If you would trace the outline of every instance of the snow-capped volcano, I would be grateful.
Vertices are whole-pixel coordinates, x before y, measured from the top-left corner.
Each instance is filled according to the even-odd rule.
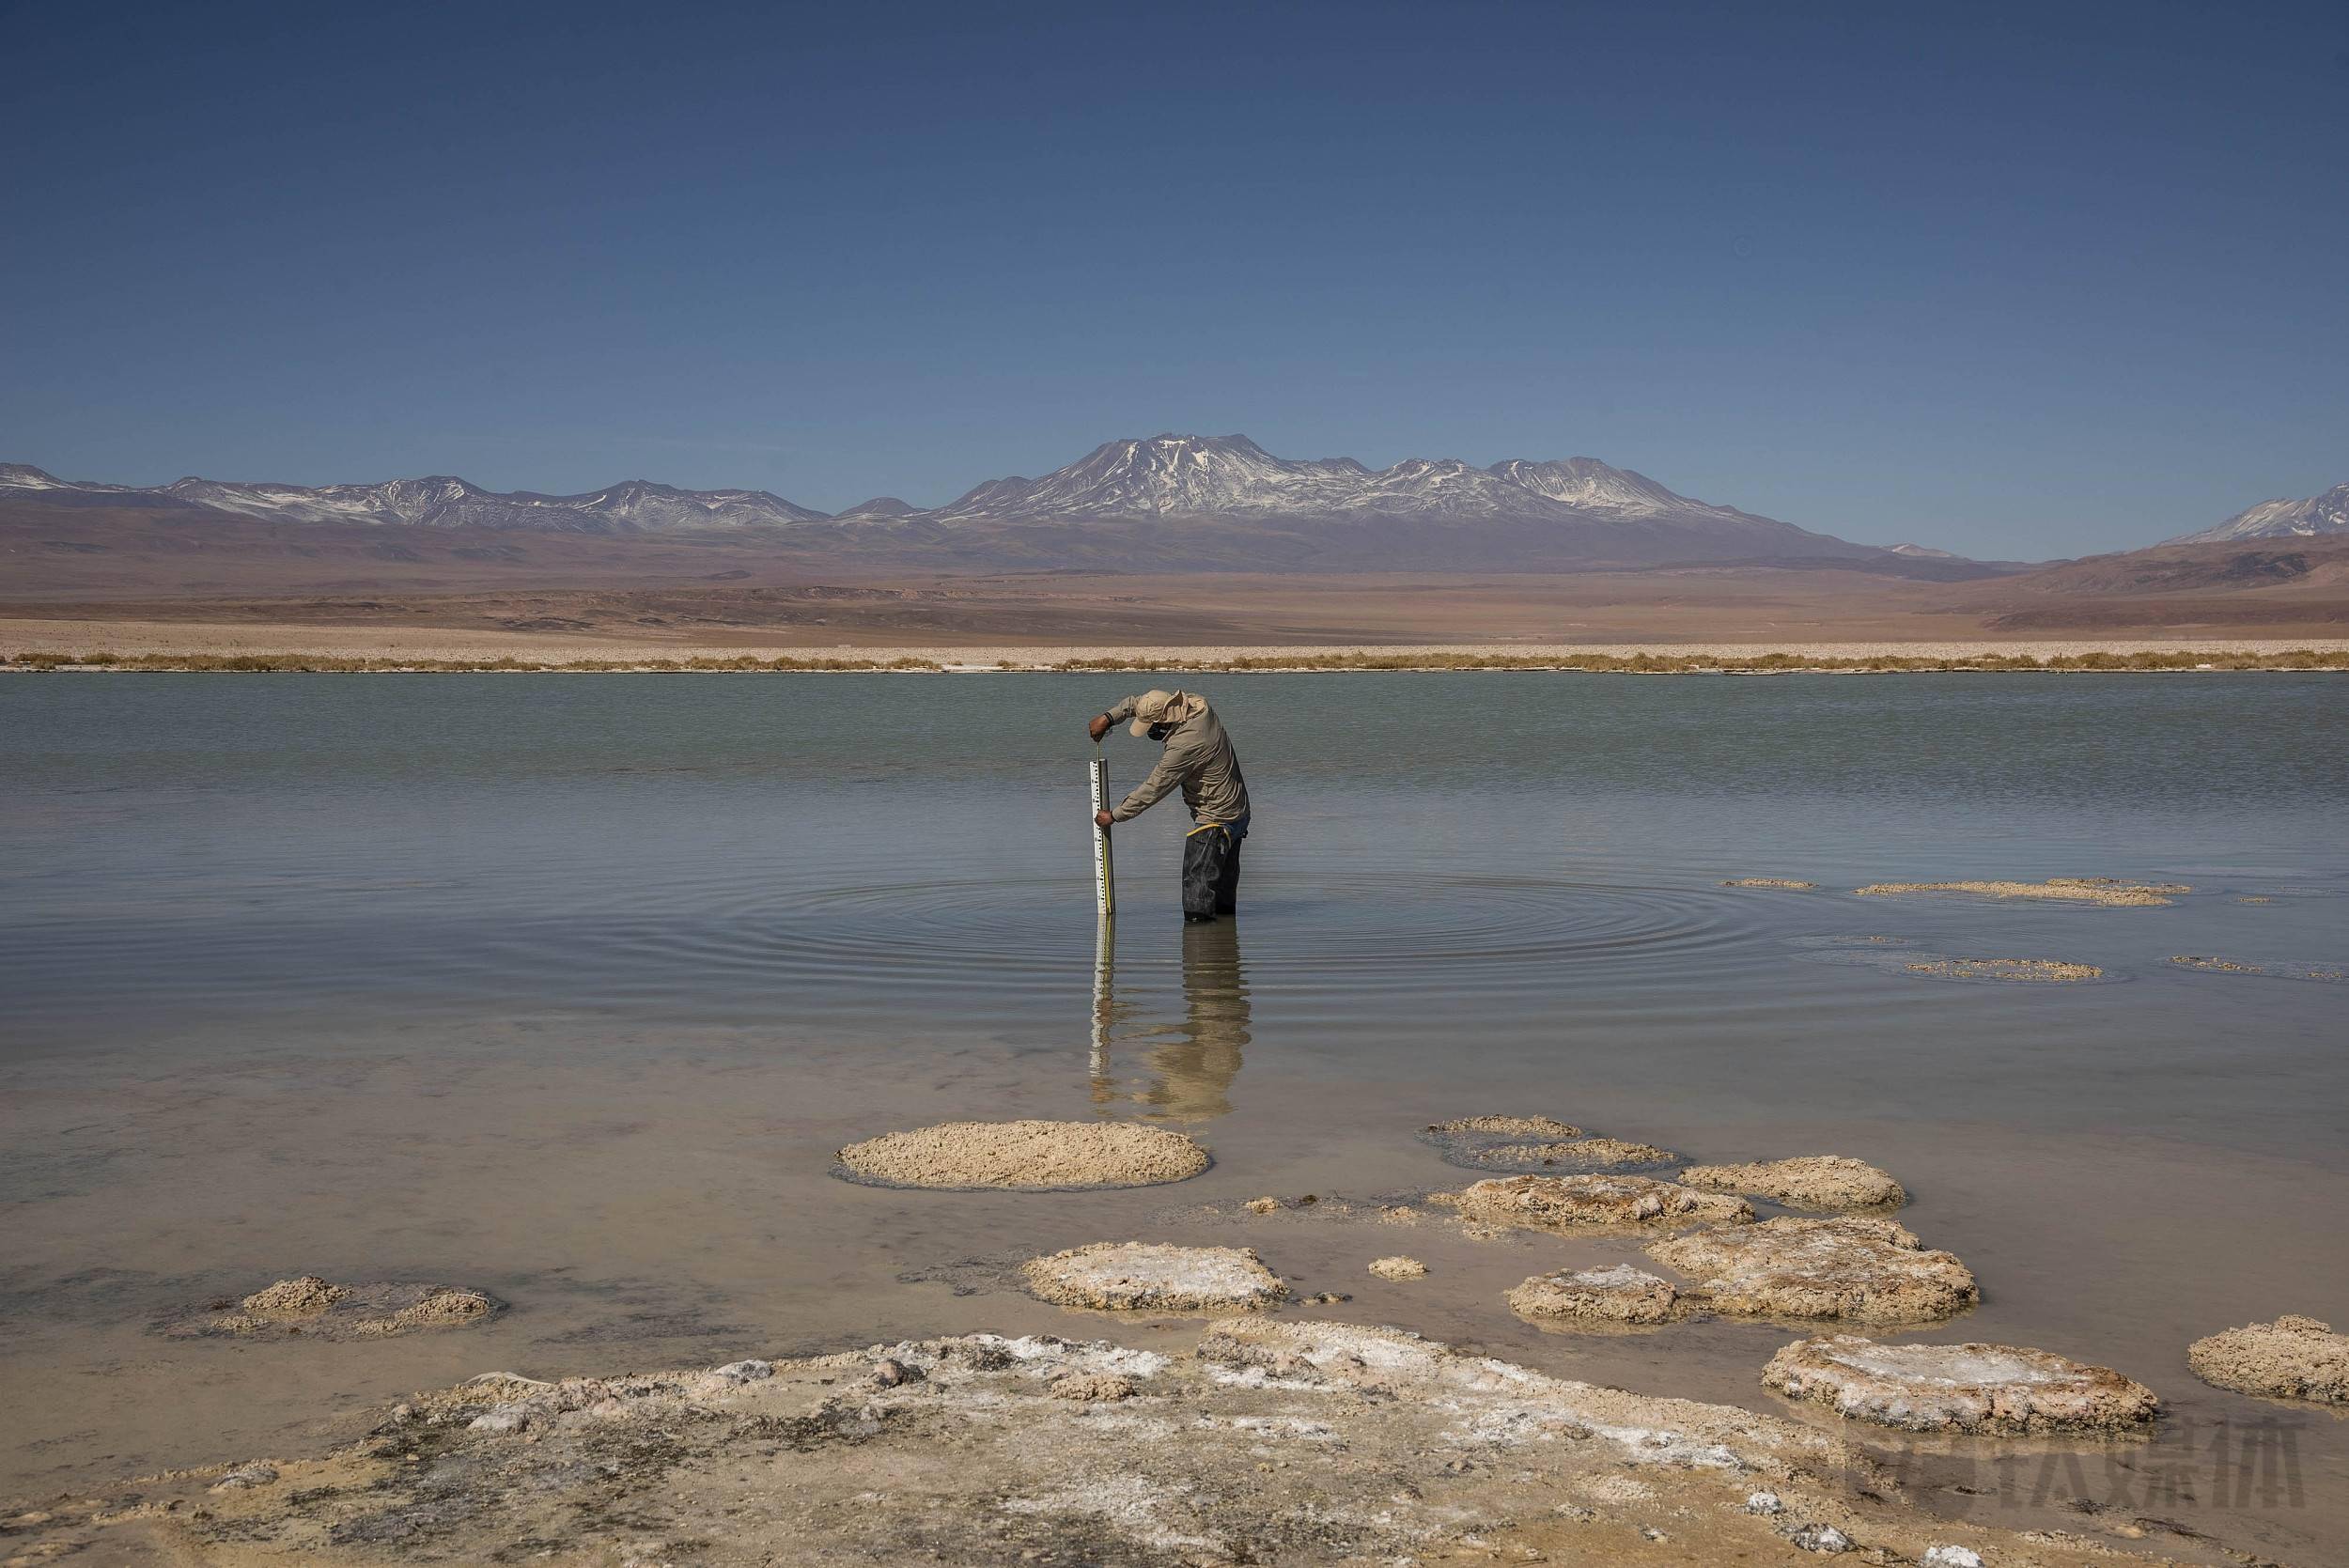
[[[2343,483],[2315,497],[2299,500],[2282,499],[2261,503],[2209,529],[2183,536],[2167,543],[2204,543],[2265,538],[2349,535],[2349,483]]]
[[[1335,528],[1348,522],[1421,524],[1433,536],[1461,527],[1503,525],[1556,554],[1626,559],[1734,558],[1774,555],[1876,555],[1879,551],[1736,510],[1680,496],[1643,475],[1584,457],[1548,462],[1510,460],[1481,469],[1455,458],[1409,458],[1377,471],[1350,458],[1288,459],[1274,457],[1244,436],[1168,435],[1107,442],[1075,462],[1036,479],[1014,476],[983,484],[926,517],[951,527],[1125,520],[1216,520]]]
[[[986,482],[928,515],[947,523],[1079,518],[1252,516],[1271,512],[1319,512],[1345,505],[1369,473],[1352,460],[1297,461],[1273,458],[1243,435],[1214,438],[1165,435],[1150,439],[1112,441],[1037,480],[1016,476]]]

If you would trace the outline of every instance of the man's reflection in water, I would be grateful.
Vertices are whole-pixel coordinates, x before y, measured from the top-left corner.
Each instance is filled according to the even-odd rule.
[[[1190,1121],[1213,1119],[1232,1110],[1227,1092],[1240,1070],[1251,1034],[1251,1006],[1236,921],[1185,924],[1181,931],[1183,1013],[1179,1023],[1148,1022],[1143,1002],[1118,997],[1114,988],[1114,926],[1103,924],[1097,950],[1091,1090],[1096,1105],[1134,1104],[1148,1117]],[[1112,1051],[1142,1048],[1142,1083],[1122,1091],[1116,1080]]]

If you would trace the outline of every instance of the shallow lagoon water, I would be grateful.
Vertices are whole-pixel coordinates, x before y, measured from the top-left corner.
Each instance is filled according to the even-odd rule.
[[[1103,1331],[998,1283],[1019,1257],[1121,1236],[1251,1244],[1305,1290],[1350,1293],[1333,1314],[1419,1328],[1572,1375],[1786,1411],[1757,1381],[1784,1328],[1698,1323],[1629,1338],[1548,1335],[1510,1318],[1500,1294],[1531,1272],[1638,1256],[1626,1243],[1363,1231],[1290,1212],[1250,1226],[1197,1211],[1268,1192],[1394,1197],[1462,1181],[1413,1131],[1458,1113],[1535,1110],[1712,1161],[1835,1151],[1884,1164],[1917,1194],[1903,1220],[1982,1276],[1983,1307],[1922,1339],[2001,1338],[2112,1365],[2155,1388],[2195,1453],[2219,1430],[2289,1440],[2300,1500],[2236,1500],[2232,1484],[2150,1510],[2292,1561],[2349,1543],[2349,1422],[2203,1389],[2183,1365],[2191,1338],[2285,1310],[2348,1320],[2349,1015],[2339,985],[2177,968],[2174,955],[2336,967],[2349,953],[2349,688],[2331,675],[1642,677],[1450,674],[1202,676],[1240,744],[1258,805],[1239,921],[1186,931],[1173,911],[1180,812],[1166,806],[1118,831],[1120,920],[1105,952],[1090,911],[1082,718],[1161,676],[30,676],[0,682],[0,992],[7,998],[0,1359],[23,1417],[0,1436],[0,1492],[23,1497],[150,1467],[324,1442],[405,1390],[505,1366],[542,1376],[978,1327]],[[1198,1134],[1218,1162],[1192,1183],[1142,1192],[1012,1197],[861,1189],[826,1174],[841,1142],[951,1116],[1159,1117]],[[478,1284],[516,1305],[489,1327],[365,1346],[166,1343],[149,1327],[194,1302],[303,1271]],[[2069,875],[2191,883],[2170,908],[2105,908],[1848,895],[1871,881]],[[1970,985],[1805,958],[1826,939],[1868,934],[1955,957],[2057,957],[2103,967],[2095,986]],[[2064,1521],[2065,1487],[2104,1502],[2145,1478],[2142,1457],[1999,1498],[1937,1489],[1948,1455],[1919,1478],[1927,1504]],[[1113,787],[1138,780],[1155,750],[1118,732],[1109,743]],[[1396,1250],[1429,1262],[1427,1281],[1378,1281],[1363,1265]],[[1816,893],[1721,888],[1737,877],[1805,877]]]

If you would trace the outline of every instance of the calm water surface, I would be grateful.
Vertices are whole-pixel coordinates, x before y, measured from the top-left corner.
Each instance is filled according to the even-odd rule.
[[[1118,831],[1121,920],[1105,948],[1091,913],[1081,722],[1142,677],[52,676],[0,680],[0,1088],[7,1090],[0,1359],[22,1418],[0,1430],[0,1491],[27,1496],[140,1467],[333,1439],[383,1398],[499,1365],[546,1374],[978,1327],[1067,1330],[1072,1320],[996,1284],[1005,1260],[1114,1235],[1237,1239],[1197,1208],[1269,1191],[1407,1195],[1459,1180],[1409,1133],[1439,1115],[1530,1109],[1717,1159],[1833,1150],[1885,1163],[1918,1194],[1904,1220],[1976,1268],[1984,1306],[1937,1334],[2037,1343],[2131,1372],[2170,1401],[2176,1441],[2288,1426],[2301,1501],[2199,1502],[2196,1527],[2289,1560],[2323,1560],[2349,1541],[2349,1427],[2196,1384],[2183,1346],[2215,1328],[2288,1311],[2349,1320],[2349,1030],[2341,985],[2177,970],[2177,954],[2310,967],[2349,962],[2349,683],[2293,675],[1667,678],[1492,675],[1202,676],[1240,746],[1258,807],[1238,922],[1186,931],[1174,915],[1180,810],[1166,806]],[[1282,1223],[1246,1236],[1305,1288],[1350,1292],[1337,1314],[1417,1327],[1574,1375],[1781,1410],[1755,1379],[1784,1329],[1711,1323],[1606,1342],[1543,1335],[1507,1316],[1499,1293],[1536,1268],[1634,1254],[1624,1242],[1408,1240],[1437,1273],[1407,1287],[1361,1272],[1397,1238]],[[878,1192],[828,1180],[829,1152],[847,1139],[953,1115],[1166,1117],[1213,1146],[1217,1169],[1177,1189],[1043,1200]],[[473,1282],[516,1303],[487,1328],[367,1346],[185,1344],[151,1333],[156,1317],[300,1271]],[[2190,883],[2170,908],[2106,909],[1850,897],[1867,881],[2068,875]],[[2104,967],[2103,985],[2020,986],[1924,980],[1837,943],[1896,937],[1906,953],[2068,958]],[[2061,1498],[1972,1498],[1919,1480],[1929,1505],[2062,1520]],[[1156,750],[1116,732],[1112,782],[1129,786]],[[1815,880],[1811,893],[1724,889],[1752,875]]]

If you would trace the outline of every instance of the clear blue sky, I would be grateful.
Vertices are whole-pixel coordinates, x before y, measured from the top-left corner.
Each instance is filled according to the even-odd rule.
[[[628,476],[764,488],[830,509],[883,490],[932,505],[988,476],[1045,471],[1115,435],[1244,431],[1283,456],[1602,457],[1688,492],[1859,538],[2031,557],[2138,545],[2349,476],[2349,6],[1261,5],[136,5],[0,3],[0,455],[75,476],[153,484],[183,474],[312,483],[452,472],[493,487],[577,491]]]

